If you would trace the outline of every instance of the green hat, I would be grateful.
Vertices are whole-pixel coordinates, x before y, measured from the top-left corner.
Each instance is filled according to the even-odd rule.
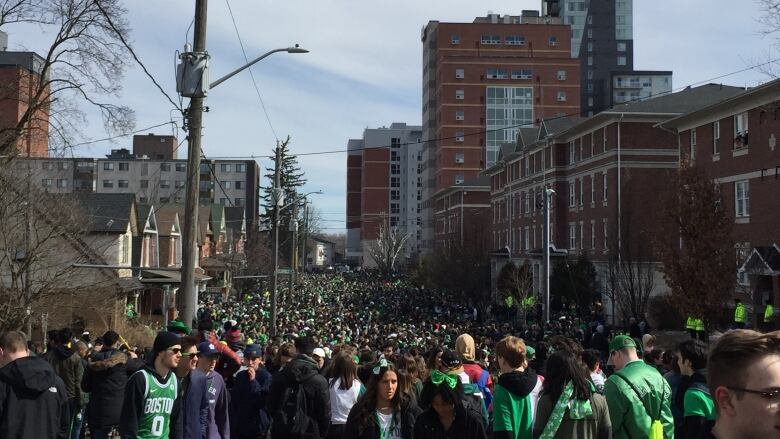
[[[535,355],[535,349],[531,346],[526,345],[526,356],[528,360],[533,359]]]
[[[636,348],[637,347],[636,343],[630,336],[626,335],[617,335],[609,344],[609,350],[610,354],[615,351],[625,348],[630,347]]]
[[[190,336],[191,328],[189,327],[180,320],[173,320],[168,323],[167,330],[170,332],[176,332],[183,333]]]

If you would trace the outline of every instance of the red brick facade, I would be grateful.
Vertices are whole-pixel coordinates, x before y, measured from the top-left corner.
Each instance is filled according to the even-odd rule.
[[[31,102],[36,101],[38,108],[34,110],[28,122],[24,127],[20,136],[16,141],[16,149],[21,157],[48,157],[48,149],[49,115],[48,86],[43,93],[43,97],[36,100],[35,94],[39,85],[39,79],[38,75],[21,66],[4,65],[0,67],[0,131],[16,127],[27,111]],[[7,135],[17,136],[15,132],[9,131]]]

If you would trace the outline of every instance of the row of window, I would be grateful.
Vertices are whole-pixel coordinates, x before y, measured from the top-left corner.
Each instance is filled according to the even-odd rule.
[[[735,150],[748,148],[748,113],[744,112],[733,116],[733,147]],[[712,134],[712,154],[717,157],[720,153],[720,121],[716,121],[711,124]],[[695,161],[697,149],[697,130],[705,127],[700,127],[691,129],[689,142],[690,148],[690,159]]]
[[[497,97],[492,99],[488,96],[488,104],[499,105],[509,105],[508,101],[512,100],[514,102],[515,99],[512,99],[508,97]],[[561,102],[565,102],[567,99],[567,93],[564,91],[558,91],[556,97],[557,101]],[[455,90],[455,100],[465,100],[465,90]],[[461,119],[457,119],[457,112],[456,114],[456,120],[463,120]],[[517,99],[522,100],[519,96]],[[461,114],[462,117],[462,111]]]
[[[487,34],[482,34],[480,40],[480,44],[485,45],[501,45],[502,43],[505,45],[519,45],[521,46],[526,44],[526,38],[522,35],[508,35],[503,38],[499,35]],[[455,45],[459,45],[461,41],[460,35],[454,34],[451,37],[451,44]],[[558,44],[557,36],[550,36],[548,39],[548,46],[557,46]]]
[[[492,68],[486,69],[485,78],[488,79],[533,79],[533,70],[528,68],[524,69],[516,69]],[[461,68],[455,68],[455,79],[465,79],[465,69]],[[566,70],[558,70],[556,73],[556,79],[560,81],[565,81],[567,77]]]
[[[569,240],[568,247],[570,250],[585,249],[585,229],[584,222],[579,222],[579,224],[575,223],[569,223]],[[590,224],[590,250],[597,250],[597,232],[596,221],[592,220]],[[605,252],[608,248],[608,224],[606,219],[602,219],[602,248]]]
[[[585,158],[584,153],[583,136],[577,139],[569,142],[568,159],[569,165],[572,165]],[[606,128],[602,129],[601,152],[607,152],[608,132]],[[596,153],[595,148],[596,138],[595,131],[590,133],[590,157],[593,157]]]
[[[108,171],[112,171],[116,169],[120,171],[129,171],[129,162],[103,162],[103,170]],[[246,173],[246,164],[220,164],[220,172],[229,172]],[[172,168],[171,163],[162,162],[160,165],[161,172],[170,172]],[[186,172],[186,163],[174,163],[176,172]],[[205,163],[201,165],[201,172],[210,172],[212,165]],[[65,169],[67,169],[67,163],[65,163]],[[144,163],[143,164],[148,166],[148,164]]]
[[[584,206],[584,182],[585,178],[577,179],[569,182],[568,195],[568,207]],[[608,181],[607,174],[605,171],[602,175],[602,200],[606,202],[608,199]],[[595,204],[596,198],[596,183],[595,185],[596,178],[593,174],[590,178],[590,202]]]
[[[245,183],[244,181],[221,181],[221,187],[225,189],[232,189],[243,190]],[[114,188],[114,180],[103,179],[101,185],[105,188]],[[159,183],[160,188],[167,189],[171,187],[171,180],[160,180]],[[117,180],[117,187],[122,188],[129,188],[129,180],[121,180]],[[149,188],[150,180],[139,180],[140,188]],[[175,188],[183,188],[185,185],[185,181],[181,180],[176,180],[174,183]],[[51,179],[43,179],[43,187],[51,187]],[[210,181],[201,182],[202,189],[205,183],[208,189],[212,186]],[[67,180],[65,180],[65,186],[59,186],[59,182],[63,180],[58,180],[58,187],[67,187]]]

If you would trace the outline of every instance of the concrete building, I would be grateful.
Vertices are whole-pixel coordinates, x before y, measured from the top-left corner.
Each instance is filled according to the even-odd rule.
[[[408,125],[404,123],[393,123],[389,128],[365,129],[362,139],[352,139],[348,141],[347,204],[347,240],[346,257],[353,262],[369,266],[374,265],[367,248],[378,238],[380,226],[384,224],[410,235],[399,261],[403,263],[416,261],[419,255],[421,234],[420,221],[423,182],[421,173],[422,155],[422,127]]]
[[[555,189],[551,211],[551,243],[557,249],[567,249],[570,258],[585,254],[597,268],[602,293],[610,286],[608,265],[620,255],[621,260],[650,271],[654,280],[653,294],[663,292],[665,287],[648,237],[657,233],[660,221],[658,217],[671,175],[679,165],[678,138],[671,131],[657,126],[665,121],[729,99],[743,92],[743,88],[710,84],[653,99],[626,104],[585,119],[544,121],[535,136],[524,131],[516,143],[502,150],[499,162],[484,172],[491,177],[491,198],[493,230],[493,249],[509,248],[506,258],[531,264],[535,278],[534,289],[538,291],[542,260],[544,217],[541,195],[546,187]],[[605,295],[605,308],[610,315],[612,308]],[[502,263],[493,265],[500,269]]]
[[[9,138],[18,137],[15,142],[15,149],[21,157],[48,157],[49,111],[49,98],[42,100],[35,97],[41,85],[40,77],[45,59],[33,52],[14,52],[6,51],[7,37],[6,33],[0,33],[0,142],[5,142]],[[33,108],[27,123],[20,126],[20,122],[32,104]],[[48,84],[44,89],[44,95],[48,97]]]
[[[611,107],[619,104],[647,99],[670,93],[672,89],[672,71],[632,71],[630,72],[612,72],[611,82],[612,94]]]
[[[754,305],[762,313],[765,301],[769,300],[777,307],[780,302],[780,232],[777,212],[780,205],[780,150],[776,140],[780,135],[780,80],[775,80],[742,92],[732,97],[662,123],[661,127],[676,132],[681,156],[688,159],[690,164],[703,170],[719,184],[725,205],[725,210],[734,222],[733,234],[736,244],[738,287],[744,303],[753,304],[753,296],[759,300]]]
[[[622,74],[632,76],[649,76],[660,78],[647,87],[656,95],[661,92],[669,93],[672,89],[671,72],[634,71],[633,18],[633,0],[613,0],[601,1],[579,0],[542,0],[542,14],[547,17],[554,17],[571,26],[571,56],[580,60],[581,68],[581,93],[582,115],[590,116],[606,109],[618,102],[613,96],[626,96],[634,91],[614,89],[613,75]],[[643,92],[638,92],[636,96],[641,96]],[[649,92],[643,93],[649,96]]]
[[[448,23],[430,21],[422,31],[423,56],[423,138],[427,140],[423,147],[423,212],[422,247],[429,250],[434,246],[435,228],[434,217],[437,192],[458,184],[476,179],[481,171],[495,163],[500,145],[505,142],[514,140],[520,127],[536,125],[543,119],[580,111],[580,63],[571,57],[569,27],[556,18],[542,18],[537,11],[523,11],[521,16],[491,14],[477,18],[471,23]]]

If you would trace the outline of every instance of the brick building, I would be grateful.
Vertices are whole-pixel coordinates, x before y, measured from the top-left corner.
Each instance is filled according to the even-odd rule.
[[[410,126],[403,123],[393,123],[389,128],[365,129],[362,139],[351,139],[348,143],[347,172],[347,235],[346,256],[351,262],[372,267],[373,261],[369,255],[368,248],[378,236],[380,227],[383,223],[409,235],[399,261],[403,263],[416,261],[419,255],[419,242],[421,235],[419,220],[422,200],[422,177],[420,173],[422,158],[421,136],[422,132],[421,126]]]
[[[780,224],[777,213],[780,202],[780,148],[777,144],[777,138],[780,134],[780,80],[775,80],[754,88],[749,89],[727,99],[662,123],[661,127],[676,132],[681,154],[689,159],[691,164],[702,169],[719,184],[727,212],[734,221],[733,235],[735,241],[740,291],[755,293],[760,312],[766,299],[772,300],[776,308],[780,302]],[[742,298],[748,303],[753,303],[749,296]]]
[[[12,52],[8,51],[0,50],[0,142],[6,142],[2,139],[16,138],[15,149],[21,157],[48,157],[49,111],[49,86],[44,87],[42,96],[37,96],[41,84],[40,79],[44,61],[38,54],[31,52]],[[27,111],[31,111],[27,123],[19,126]],[[0,39],[7,45],[7,37],[4,33],[0,33]]]
[[[144,135],[133,135],[133,153],[137,158],[146,157],[151,159],[164,160],[176,160],[178,147],[176,137],[171,135],[157,135],[151,133]]]
[[[596,266],[602,288],[606,288],[607,265],[619,255],[623,261],[653,272],[654,294],[663,291],[664,284],[653,255],[651,238],[659,226],[657,216],[672,172],[679,166],[677,136],[657,124],[736,96],[745,89],[709,84],[649,100],[620,105],[584,120],[558,119],[546,121],[536,130],[522,130],[516,144],[504,147],[497,164],[484,172],[491,177],[492,240],[495,249],[508,247],[512,259],[531,262],[537,287],[542,259],[544,217],[541,195],[546,187],[554,189],[551,211],[551,243],[558,249],[567,249],[571,258],[585,254]]]
[[[491,213],[490,206],[490,179],[484,175],[477,179],[467,182],[460,183],[443,190],[437,194],[435,213],[435,234],[437,246],[451,247],[458,244],[465,245],[466,238],[488,240],[491,226],[490,217]]]
[[[423,212],[422,247],[429,250],[434,244],[434,220],[436,193],[457,184],[476,179],[481,171],[495,163],[501,143],[514,140],[520,126],[538,124],[542,119],[580,111],[580,62],[570,56],[570,29],[558,19],[540,18],[538,11],[524,11],[521,16],[491,14],[486,17],[478,17],[471,23],[448,23],[430,21],[422,31],[423,60],[423,138],[428,140],[423,146]]]

